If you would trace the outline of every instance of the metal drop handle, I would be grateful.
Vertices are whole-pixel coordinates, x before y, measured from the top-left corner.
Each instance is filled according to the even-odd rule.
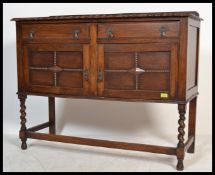
[[[78,29],[77,28],[74,32],[74,39],[79,39],[80,30]]]
[[[34,38],[34,32],[32,30],[29,34],[29,38],[32,39]]]
[[[113,32],[111,28],[110,28],[107,30],[108,38],[113,38],[114,37]]]
[[[160,31],[160,35],[161,37],[165,37],[166,36],[167,28],[163,26],[158,30]]]
[[[98,81],[102,81],[103,79],[103,73],[101,69],[99,69],[98,72]]]

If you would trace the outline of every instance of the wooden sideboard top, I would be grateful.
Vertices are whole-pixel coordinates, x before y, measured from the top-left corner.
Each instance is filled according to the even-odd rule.
[[[199,13],[195,11],[182,11],[180,12],[162,12],[144,13],[129,13],[111,14],[99,14],[81,15],[68,15],[56,16],[40,17],[36,17],[18,18],[14,18],[10,20],[13,21],[32,21],[49,20],[67,20],[72,19],[70,20],[79,19],[77,20],[86,19],[108,19],[127,18],[137,18],[160,17],[190,17],[197,20],[203,20],[199,17]]]

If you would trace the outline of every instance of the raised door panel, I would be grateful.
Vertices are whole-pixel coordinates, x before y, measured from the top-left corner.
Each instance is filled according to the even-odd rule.
[[[177,66],[177,44],[154,44],[110,44],[100,45],[99,48],[98,64],[99,68],[98,69],[102,77],[100,77],[98,84],[98,92],[99,96],[121,98],[152,99],[150,100],[159,99],[175,99],[176,95]]]
[[[55,44],[51,45],[43,44],[28,44],[24,46],[24,67],[25,85],[28,92],[44,93],[65,94],[87,96],[89,87],[88,77],[89,63],[89,45],[83,45],[73,44],[67,45]]]
[[[186,83],[187,81],[186,89],[189,90],[196,86],[197,84],[197,56],[198,38],[198,31],[199,29],[193,26],[189,26],[188,29],[188,35],[187,58],[187,70]]]

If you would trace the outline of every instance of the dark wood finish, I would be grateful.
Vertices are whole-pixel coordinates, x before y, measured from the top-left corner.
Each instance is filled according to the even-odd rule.
[[[18,92],[23,92],[24,90],[24,83],[23,68],[23,53],[21,35],[22,34],[21,25],[20,23],[16,23],[16,35],[17,39],[16,41],[17,47],[16,52],[17,50],[17,72],[18,88]]]
[[[33,127],[27,129],[27,131],[32,131],[32,132],[40,130],[50,126],[50,122],[47,122],[43,123]]]
[[[103,69],[104,71],[104,65],[105,67],[104,60],[104,45],[98,45],[98,60],[97,64],[98,66],[98,70],[102,72]],[[98,96],[103,97],[104,86],[104,82],[102,81],[98,81],[98,86],[97,84],[98,88]],[[104,74],[103,75],[102,73],[101,78],[104,79]]]
[[[30,70],[29,75],[29,82],[31,85],[35,85],[36,87],[36,85],[47,86],[54,86],[54,82],[53,73],[49,71],[45,70]]]
[[[105,14],[87,15],[71,15],[53,16],[46,17],[22,18],[14,18],[10,20],[17,21],[29,21],[52,20],[77,19],[106,19],[110,18],[112,19],[117,18],[115,19],[122,18],[144,18],[149,17],[153,18],[164,17],[189,17],[193,18],[197,20],[202,20],[199,16],[198,12],[194,11],[183,11],[179,12],[163,12],[145,13],[130,13],[112,14]]]
[[[187,84],[186,86],[187,90],[186,94],[186,98],[190,98],[188,97],[199,90],[197,90],[198,86],[198,67],[199,53],[198,55],[199,49],[199,42],[200,44],[199,37],[200,27],[200,23],[198,23],[194,20],[190,19],[188,19],[188,39],[187,58],[187,75],[186,79]]]
[[[55,141],[67,143],[79,144],[83,145],[96,146],[110,148],[114,148],[127,150],[144,151],[150,152],[153,153],[158,153],[162,154],[175,155],[176,149],[171,147],[165,147],[152,145],[140,144],[123,142],[119,142],[106,140],[101,140],[86,138],[75,137],[69,136],[65,136],[48,134],[40,133],[36,133],[29,131],[27,131],[27,137],[29,138],[45,140],[51,141]]]
[[[174,155],[178,158],[177,170],[183,170],[183,163],[185,152],[193,153],[195,145],[196,109],[198,90],[198,77],[200,21],[202,20],[197,12],[192,11],[188,12],[170,12],[93,15],[74,15],[26,18],[15,18],[11,20],[16,21],[17,37],[18,99],[20,99],[21,115],[21,121],[20,138],[22,142],[21,149],[27,149],[26,139],[30,138],[70,143],[121,149],[151,152],[165,154]],[[177,104],[179,112],[178,145],[174,147],[168,147],[112,141],[84,138],[68,136],[56,135],[55,110],[55,97],[82,99],[115,100],[122,101],[168,103]],[[48,96],[49,117],[49,121],[45,123],[27,129],[25,125],[26,121],[25,102],[27,95]],[[184,123],[187,103],[189,103],[189,113],[188,138],[186,143],[184,137],[186,127]],[[34,132],[49,127],[49,134],[37,133]]]
[[[178,132],[179,132],[178,137],[179,143],[178,141],[177,149],[176,153],[178,161],[177,168],[177,170],[183,170],[184,168],[183,162],[185,151],[184,137],[185,133],[184,129],[185,127],[185,118],[186,108],[186,104],[179,104],[178,106],[178,110],[180,115],[179,116],[178,125],[179,123]]]
[[[198,45],[197,38],[197,33],[198,29],[197,28],[190,25],[188,28],[188,42],[187,59],[187,82],[187,91],[195,86],[196,86],[196,55],[197,43]]]
[[[194,137],[193,140],[194,140],[192,144],[187,151],[189,153],[194,153],[195,147],[195,137],[196,121],[196,117],[197,101],[197,97],[196,97],[190,101],[189,108],[189,117],[188,132],[188,137],[192,136]]]
[[[63,40],[68,39],[72,40],[85,39],[89,39],[89,25],[87,24],[60,24],[62,25],[54,24],[26,24],[22,26],[22,38],[27,41],[30,40],[38,40],[43,39],[43,41],[48,40],[54,40],[52,39]]]
[[[168,45],[170,44],[108,44],[107,45],[99,46],[98,62],[98,66],[102,73],[103,74],[102,81],[99,81],[99,88],[100,96],[109,97],[132,98],[161,99],[160,93],[167,93],[167,99],[174,99],[176,92],[177,68],[177,44]]]
[[[89,64],[90,66],[89,70],[90,78],[90,90],[89,95],[92,96],[97,96],[97,68],[98,70],[97,65],[97,25],[96,23],[92,23],[90,28],[91,38],[90,48],[90,52],[88,53],[90,58]]]
[[[56,129],[55,126],[56,128],[55,123],[55,98],[53,97],[48,97],[49,111],[49,132],[50,134],[54,134],[56,133]]]
[[[131,38],[160,38],[161,36],[161,29],[164,28],[165,30],[165,36],[162,36],[169,38],[174,37],[178,37],[179,33],[179,22],[171,21],[169,22],[139,22],[119,23],[115,23],[99,24],[98,27],[98,39],[112,39]]]
[[[192,146],[191,146],[194,142],[194,137],[195,136],[191,135],[187,138],[189,139],[185,142],[185,151],[188,151],[188,149],[192,149]]]
[[[20,101],[20,110],[21,116],[20,114],[21,123],[21,127],[19,132],[19,136],[21,140],[22,144],[21,143],[21,147],[24,151],[24,149],[28,149],[27,148],[26,140],[27,142],[26,132],[27,128],[26,127],[26,111],[25,113],[26,108],[25,103],[27,96],[24,94],[18,94],[18,97]]]
[[[186,68],[187,46],[187,33],[188,35],[187,28],[187,18],[183,18],[181,19],[180,32],[181,30],[180,37],[180,42],[179,61],[179,76],[178,80],[180,83],[178,85],[178,98],[182,100],[185,100],[186,96],[186,75],[187,71]]]
[[[29,66],[32,67],[49,67],[53,66],[53,52],[49,51],[31,51],[29,57],[30,55],[31,59],[29,59]]]
[[[84,78],[83,74],[88,73],[89,69],[89,57],[86,53],[89,49],[89,45],[73,44],[69,45],[61,44],[26,44],[24,47],[23,59],[24,65],[24,82],[26,87],[29,91],[36,92],[40,92],[44,93],[53,92],[57,94],[67,92],[74,95],[88,95],[88,83],[89,85],[88,77]]]

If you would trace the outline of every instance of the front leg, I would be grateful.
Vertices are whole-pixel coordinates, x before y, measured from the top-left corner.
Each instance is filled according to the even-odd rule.
[[[28,95],[22,94],[18,94],[18,97],[20,101],[20,109],[21,107],[20,111],[21,115],[20,116],[21,122],[21,126],[19,134],[19,136],[22,142],[21,147],[23,150],[27,149],[27,147],[26,140],[27,140],[26,133],[26,129],[27,131],[26,127],[25,122],[26,124],[26,111],[25,113],[26,108],[25,103],[27,96]]]
[[[179,132],[178,137],[179,142],[178,142],[176,154],[177,154],[178,163],[177,164],[177,170],[183,170],[184,168],[183,162],[185,151],[184,147],[185,147],[184,143],[184,139],[185,131],[184,132],[185,125],[184,120],[185,122],[186,105],[187,104],[178,104],[179,116],[178,125],[179,123],[178,132]]]

